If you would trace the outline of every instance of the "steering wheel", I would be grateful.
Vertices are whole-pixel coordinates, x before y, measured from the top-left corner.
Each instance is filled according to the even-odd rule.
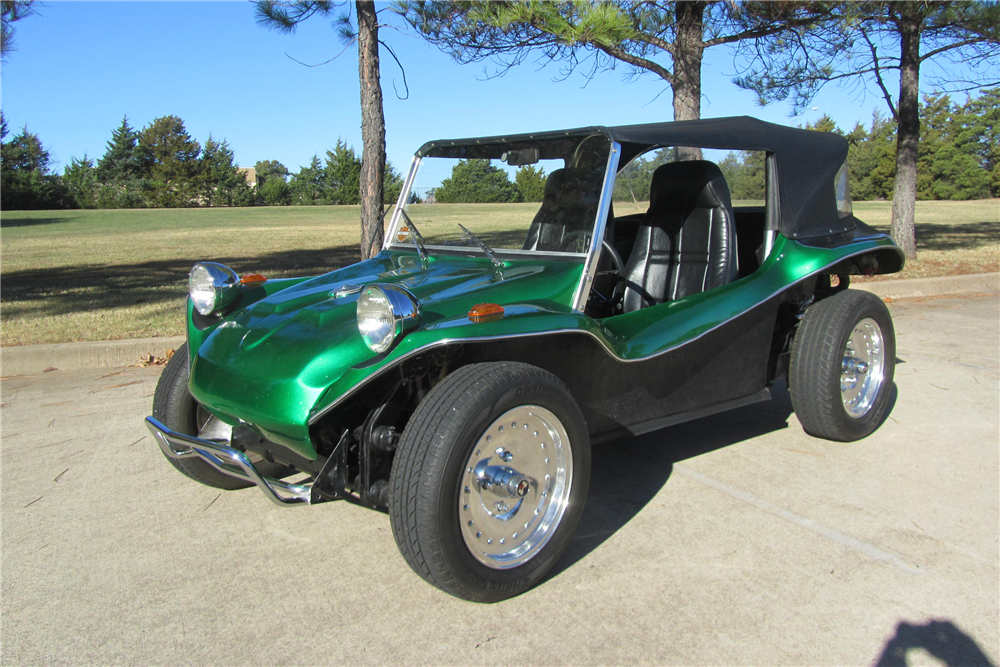
[[[614,275],[618,277],[611,294],[606,296],[592,286],[590,293],[591,300],[595,300],[604,305],[613,307],[622,297],[624,292],[621,288],[625,281],[625,268],[623,260],[615,247],[606,239],[602,239],[602,250],[608,253],[614,266],[614,271],[602,271],[596,275]],[[589,246],[589,240],[591,236],[591,230],[577,230],[564,235],[561,245],[565,251],[572,251],[571,245],[578,239],[583,238],[585,246]]]
[[[609,275],[613,275],[617,277],[614,287],[610,296],[606,296],[592,286],[590,292],[591,299],[597,299],[605,305],[613,307],[620,301],[624,294],[622,287],[625,283],[625,268],[623,260],[615,247],[606,239],[602,239],[602,249],[608,253],[614,266],[614,271],[600,271],[594,276]]]

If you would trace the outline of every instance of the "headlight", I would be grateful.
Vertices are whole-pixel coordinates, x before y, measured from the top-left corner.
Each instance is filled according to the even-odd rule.
[[[357,316],[359,330],[366,344],[373,352],[382,353],[391,347],[396,338],[416,328],[419,322],[419,307],[415,298],[408,291],[395,285],[379,284],[371,284],[364,287],[357,303]]]
[[[189,275],[189,291],[190,297],[197,311],[203,315],[208,315],[224,308],[232,302],[239,292],[240,282],[238,275],[228,267],[217,263],[206,262],[195,264]]]

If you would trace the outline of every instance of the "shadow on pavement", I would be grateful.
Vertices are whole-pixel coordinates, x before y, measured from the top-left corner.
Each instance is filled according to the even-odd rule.
[[[880,667],[906,667],[911,663],[907,661],[909,651],[921,649],[950,667],[995,667],[976,642],[948,620],[932,620],[924,624],[916,625],[901,620],[897,626],[895,635],[887,642],[875,666]],[[924,661],[926,656],[914,656],[914,663]]]
[[[582,519],[566,552],[554,569],[552,577],[568,569],[597,548],[624,526],[652,500],[668,481],[675,463],[773,432],[787,428],[792,409],[786,384],[781,382],[772,387],[772,400],[689,422],[641,436],[594,447],[590,489]]]

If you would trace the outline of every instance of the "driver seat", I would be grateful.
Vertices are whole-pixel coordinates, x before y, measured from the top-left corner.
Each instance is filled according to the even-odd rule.
[[[553,171],[547,178],[541,207],[534,217],[523,245],[524,250],[562,251],[565,237],[573,231],[591,229],[597,210],[598,199],[600,194],[599,185],[594,182],[595,176],[603,177],[603,173],[575,168],[561,168]]]
[[[635,244],[625,268],[626,286],[622,306],[625,313],[705,291],[728,283],[739,277],[735,249],[736,237],[730,194],[722,172],[715,163],[699,160],[668,163],[658,168],[652,177],[649,208],[639,228]]]

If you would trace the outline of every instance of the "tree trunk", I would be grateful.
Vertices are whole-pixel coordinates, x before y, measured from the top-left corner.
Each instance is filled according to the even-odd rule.
[[[915,220],[915,207],[917,183],[917,168],[920,127],[918,102],[919,98],[920,40],[923,21],[923,3],[900,2],[890,5],[890,12],[898,15],[898,26],[900,38],[900,89],[897,113],[898,117],[896,169],[891,226],[891,237],[904,252],[908,259],[916,259]]]
[[[384,121],[378,49],[378,27],[376,10],[372,0],[357,0],[360,95],[361,99],[363,148],[360,182],[361,226],[361,259],[367,259],[381,251],[384,235],[381,220],[384,201],[384,178],[386,158]]]
[[[683,0],[676,3],[676,35],[674,59],[674,80],[672,85],[674,120],[694,120],[700,118],[701,70],[704,47],[703,34],[703,15],[707,3],[702,0]],[[677,160],[696,160],[702,158],[701,148],[693,147],[677,147]]]

